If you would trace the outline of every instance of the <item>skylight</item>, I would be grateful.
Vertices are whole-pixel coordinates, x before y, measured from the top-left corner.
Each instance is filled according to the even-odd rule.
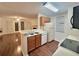
[[[56,7],[49,3],[47,3],[43,6],[49,9],[54,12],[58,12],[58,9]]]

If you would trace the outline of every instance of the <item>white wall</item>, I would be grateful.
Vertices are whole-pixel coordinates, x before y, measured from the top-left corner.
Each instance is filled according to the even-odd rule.
[[[7,27],[8,27],[7,23],[8,23],[6,19],[7,18],[1,18],[2,22],[2,33],[7,33],[8,31]]]
[[[2,21],[0,17],[0,31],[2,26]]]
[[[38,20],[35,18],[27,18],[27,17],[23,19],[19,19],[21,20],[17,21],[17,18],[9,17],[10,16],[6,17],[0,17],[0,28],[1,28],[3,32],[1,33],[5,33],[3,34],[8,33],[15,32],[15,22],[17,22],[19,23],[19,30],[21,30],[21,26],[20,21],[24,21],[24,30],[32,30],[32,29],[34,25],[38,25]]]
[[[50,35],[49,33],[50,37],[50,40],[49,41],[56,39],[55,38],[55,17],[51,17],[51,23],[52,23],[51,27],[49,31],[50,31]]]

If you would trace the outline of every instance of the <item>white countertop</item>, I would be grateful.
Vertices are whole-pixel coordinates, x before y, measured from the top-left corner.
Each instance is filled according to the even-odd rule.
[[[58,48],[54,54],[51,56],[79,56],[79,54],[70,50],[60,46],[59,48],[58,46]]]
[[[67,38],[72,40],[79,41],[79,36],[73,35],[69,35]]]
[[[39,29],[35,29],[37,30],[27,30],[21,31],[22,34],[27,36],[28,37],[32,36],[37,35],[37,34],[35,34],[35,32],[38,32],[38,34],[42,34],[47,34],[47,32]],[[32,35],[30,35],[30,33],[34,33],[34,34]]]

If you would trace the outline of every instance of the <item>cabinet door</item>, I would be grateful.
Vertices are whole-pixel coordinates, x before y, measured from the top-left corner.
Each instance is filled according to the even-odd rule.
[[[35,49],[35,36],[30,36],[32,37],[28,37],[27,39],[28,43],[27,41],[28,45],[28,52],[33,51],[31,50]]]
[[[37,35],[35,37],[35,46],[36,48],[40,46],[41,44],[41,34]]]

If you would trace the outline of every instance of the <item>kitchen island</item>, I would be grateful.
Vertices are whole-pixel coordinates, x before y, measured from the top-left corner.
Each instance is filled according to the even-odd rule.
[[[21,40],[22,45],[21,43],[22,48],[22,52],[24,56],[28,56],[29,52],[30,52],[43,45],[43,44],[47,43],[47,33],[44,31],[40,31],[36,30],[38,31],[23,31],[22,34],[22,42]]]

